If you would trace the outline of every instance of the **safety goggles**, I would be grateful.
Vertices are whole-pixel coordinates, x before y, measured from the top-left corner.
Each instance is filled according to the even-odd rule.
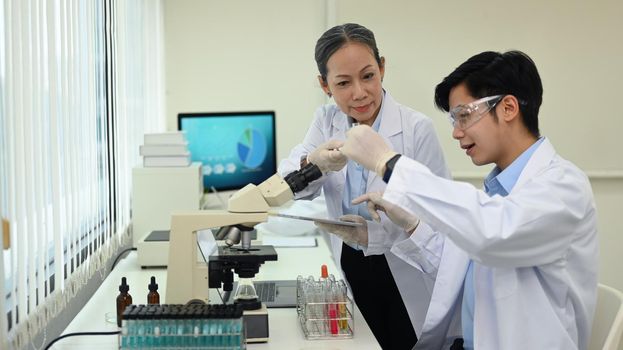
[[[494,108],[497,104],[505,95],[497,95],[493,96],[485,97],[465,105],[460,105],[449,111],[449,120],[453,127],[464,130],[470,127],[478,121],[489,111]]]

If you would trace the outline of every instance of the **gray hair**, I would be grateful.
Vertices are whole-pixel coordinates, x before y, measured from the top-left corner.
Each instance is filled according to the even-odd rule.
[[[365,45],[371,49],[375,59],[380,67],[382,64],[381,60],[373,32],[361,25],[353,23],[348,23],[336,26],[326,31],[317,41],[315,49],[315,58],[321,78],[326,82],[327,68],[327,63],[330,57],[338,50],[349,42],[357,42]]]

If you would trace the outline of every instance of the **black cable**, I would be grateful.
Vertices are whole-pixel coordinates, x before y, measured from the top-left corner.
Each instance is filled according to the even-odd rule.
[[[115,259],[112,265],[110,270],[112,271],[114,268],[116,264],[120,258],[123,254],[130,251],[137,250],[137,248],[128,248],[119,253],[119,254]]]
[[[223,304],[225,304],[225,302],[220,292],[220,289],[218,288],[216,288],[218,294]]]
[[[110,332],[84,332],[70,333],[57,337],[46,346],[45,350],[47,350],[56,342],[64,338],[72,336],[76,336],[95,335],[116,335],[122,333],[119,331],[112,331]]]

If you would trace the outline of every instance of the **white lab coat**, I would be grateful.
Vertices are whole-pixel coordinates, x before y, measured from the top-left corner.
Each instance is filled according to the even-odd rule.
[[[385,92],[381,113],[382,117],[379,128],[379,134],[398,152],[409,156],[427,165],[434,173],[445,177],[449,176],[441,148],[430,119],[421,113],[412,110],[395,102],[389,93]],[[385,254],[389,266],[417,335],[419,337],[432,291],[433,279],[406,263],[389,251],[396,240],[403,240],[407,238],[404,230],[393,224],[384,215],[382,222],[368,221],[369,245],[364,255]],[[279,164],[279,173],[284,176],[300,168],[300,157],[309,154],[324,142],[333,139],[345,140],[345,134],[348,128],[347,117],[336,105],[326,105],[317,109],[314,119],[302,143],[296,146],[288,157]],[[336,218],[342,215],[342,197],[345,184],[346,166],[341,171],[328,173],[320,179],[312,183],[304,190],[296,194],[297,199],[311,199],[319,195],[322,187],[324,192],[329,216]],[[367,191],[383,191],[386,185],[374,172],[370,170],[367,182]],[[342,239],[330,234],[333,257],[337,266],[341,266],[340,261],[342,245]]]
[[[436,281],[422,336],[415,349],[439,349],[452,320],[459,318],[463,281],[470,258],[474,260],[474,345],[477,350],[550,349],[587,349],[596,301],[598,262],[597,218],[591,186],[585,174],[572,164],[559,156],[546,138],[531,157],[510,194],[506,197],[488,195],[468,184],[448,181],[434,176],[424,166],[403,156],[397,163],[383,198],[410,210],[431,226],[422,226],[422,237],[418,237],[420,228],[407,240],[396,243],[392,250],[411,264],[436,275]],[[447,236],[431,234],[431,227]]]

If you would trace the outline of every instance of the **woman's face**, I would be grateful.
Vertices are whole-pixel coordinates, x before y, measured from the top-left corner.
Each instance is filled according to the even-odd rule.
[[[373,55],[372,50],[364,44],[353,42],[349,42],[334,53],[327,62],[327,77],[325,82],[319,77],[320,82],[324,91],[331,94],[340,110],[360,123],[372,125],[380,110],[382,99],[382,80],[384,73],[384,66],[379,66]]]

